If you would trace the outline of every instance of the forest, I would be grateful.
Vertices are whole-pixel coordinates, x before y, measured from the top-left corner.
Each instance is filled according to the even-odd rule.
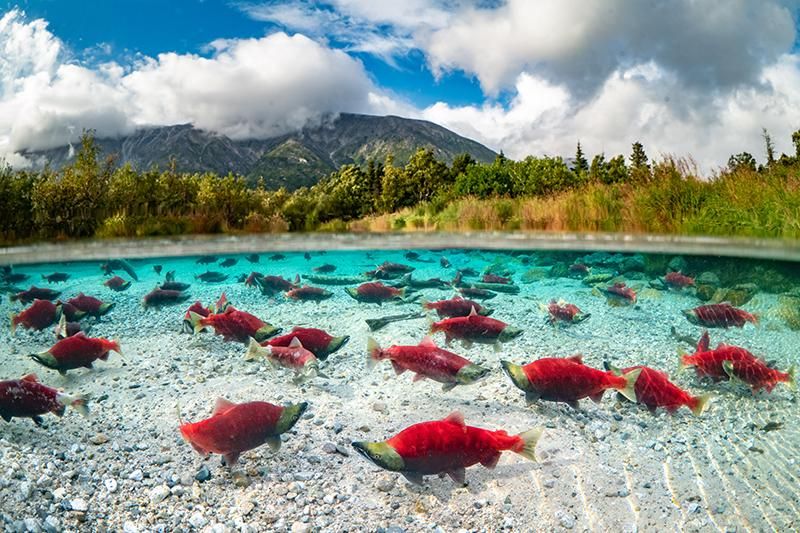
[[[175,167],[137,169],[100,154],[91,132],[85,132],[73,163],[60,169],[16,170],[0,164],[0,240],[4,244],[42,240],[157,236],[191,234],[323,231],[543,230],[547,231],[612,232],[800,238],[800,130],[792,135],[795,154],[776,156],[771,136],[763,131],[766,159],[760,166],[751,153],[733,154],[725,165],[710,176],[701,176],[691,159],[667,156],[651,161],[641,143],[634,143],[629,156],[597,154],[589,161],[579,142],[570,163],[559,157],[528,157],[517,161],[500,154],[489,164],[478,163],[465,153],[448,165],[437,160],[430,150],[419,149],[404,166],[396,165],[392,157],[362,166],[345,165],[313,185],[290,192],[283,189],[267,190],[261,182],[252,187],[243,176],[176,172]]]

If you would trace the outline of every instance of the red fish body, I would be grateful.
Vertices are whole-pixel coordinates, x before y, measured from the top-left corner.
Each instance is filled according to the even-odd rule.
[[[489,316],[492,311],[471,300],[465,299],[459,296],[456,296],[448,300],[442,300],[434,302],[423,302],[423,308],[430,310],[435,310],[440,318],[457,317],[468,317],[473,307],[479,315]]]
[[[511,279],[507,277],[500,276],[492,274],[484,274],[480,280],[484,283],[511,284]]]
[[[562,301],[558,302],[551,300],[549,304],[545,307],[549,315],[548,320],[550,324],[555,324],[559,322],[568,323],[579,323],[589,318],[591,315],[587,313],[583,313],[576,305]]]
[[[309,286],[303,286],[303,287],[292,289],[286,292],[285,295],[289,298],[301,301],[316,301],[318,302],[329,298],[333,296],[333,293],[322,288]]]
[[[302,346],[314,354],[316,358],[323,360],[346,344],[349,340],[349,336],[335,337],[320,329],[314,328],[294,327],[290,333],[277,337],[271,339],[262,345],[285,347],[289,346],[295,337],[299,340]]]
[[[564,402],[576,408],[578,400],[589,397],[596,402],[600,401],[605,391],[609,389],[616,389],[631,401],[636,402],[635,383],[642,370],[634,370],[622,376],[589,367],[583,364],[581,355],[566,358],[543,358],[522,366],[513,364],[507,361],[501,361],[504,369],[515,385],[525,392],[526,400],[531,403],[539,399],[558,402]]]
[[[62,339],[48,350],[37,354],[29,356],[44,366],[58,371],[63,375],[69,370],[82,367],[91,368],[96,359],[106,361],[111,350],[121,353],[119,343],[101,338],[90,338],[82,332]]]
[[[244,282],[245,286],[253,288],[259,286],[259,280],[263,279],[264,275],[260,273],[256,272],[251,272],[251,274],[246,278]]]
[[[644,405],[653,413],[660,407],[665,409],[671,414],[682,406],[686,406],[696,415],[700,415],[706,406],[710,396],[694,396],[680,388],[669,380],[669,376],[664,372],[640,365],[619,370],[606,367],[618,374],[625,374],[641,368],[641,373],[636,381],[635,390],[637,402]]]
[[[290,430],[304,413],[307,407],[306,403],[283,406],[279,406],[259,401],[236,404],[220,398],[217,402],[211,417],[195,423],[181,423],[180,432],[198,453],[205,457],[210,453],[223,454],[226,466],[232,466],[236,464],[241,453],[254,449],[266,443],[276,451],[280,446],[280,435]]]
[[[237,309],[232,306],[228,306],[225,312],[204,317],[196,314],[190,315],[196,333],[208,326],[213,327],[216,333],[223,336],[224,340],[228,341],[247,342],[250,337],[262,342],[280,332],[280,328],[274,327],[251,314]]]
[[[601,290],[609,297],[610,301],[611,300],[628,305],[636,303],[637,297],[635,291],[622,282],[618,282]]]
[[[170,291],[181,292],[187,290],[190,286],[190,284],[182,282],[171,280],[167,280],[158,286],[165,291]]]
[[[39,426],[42,422],[41,415],[53,413],[60,417],[64,415],[66,406],[71,406],[84,415],[89,414],[85,399],[78,395],[69,395],[42,384],[34,374],[29,374],[18,380],[0,381],[0,416],[8,423],[13,417],[30,418]]]
[[[542,433],[541,427],[518,435],[510,435],[503,430],[493,431],[465,425],[463,416],[456,411],[443,420],[414,424],[384,442],[352,442],[358,452],[381,468],[400,473],[413,483],[422,484],[422,476],[445,473],[458,483],[465,484],[465,468],[479,463],[490,469],[495,467],[503,451],[511,451],[535,461],[535,446]]]
[[[28,304],[36,299],[52,301],[56,300],[61,293],[60,291],[56,291],[48,288],[40,288],[32,285],[28,290],[22,291],[10,296],[10,301],[18,301],[23,304]]]
[[[691,323],[705,327],[719,327],[723,328],[734,327],[743,327],[747,321],[757,325],[759,321],[757,317],[741,309],[737,308],[726,302],[726,303],[704,305],[688,310],[684,310],[683,313]]]
[[[73,305],[67,302],[63,302],[59,300],[56,303],[58,315],[66,317],[67,321],[72,322],[77,322],[84,318],[87,314],[86,312],[79,309]]]
[[[98,317],[105,315],[114,307],[115,303],[106,303],[94,297],[86,295],[81,292],[78,296],[70,299],[66,302],[91,316]]]
[[[443,390],[448,391],[460,384],[470,384],[487,375],[489,370],[474,364],[470,361],[456,354],[437,347],[431,337],[427,337],[417,346],[401,346],[395,345],[385,349],[381,349],[377,342],[370,338],[368,342],[368,367],[374,366],[376,362],[386,359],[390,360],[397,376],[408,370],[415,373],[414,381],[427,378],[444,384]]]
[[[782,372],[769,366],[759,359],[749,361],[724,361],[722,365],[724,370],[731,380],[737,380],[749,385],[754,393],[758,392],[762,388],[770,393],[779,382],[787,383],[792,389],[796,389],[795,367],[791,367],[788,372]]]
[[[707,330],[700,338],[695,353],[691,355],[682,355],[680,359],[681,368],[688,366],[694,366],[698,377],[709,377],[716,381],[732,379],[741,381],[751,386],[754,393],[763,388],[770,392],[779,382],[786,382],[790,387],[795,388],[795,371],[793,366],[788,372],[781,372],[771,367],[744,348],[721,343],[712,351]]]
[[[473,308],[469,316],[448,318],[431,324],[431,333],[444,332],[447,345],[454,339],[462,340],[467,344],[474,342],[486,344],[493,344],[507,342],[521,335],[523,330],[511,326],[501,321],[489,317],[478,315]]]
[[[191,318],[192,313],[200,316],[204,318],[209,316],[213,311],[209,308],[203,307],[202,303],[198,300],[193,303],[187,310],[184,315],[182,326],[183,331],[187,333],[194,333],[194,325]]]
[[[319,371],[318,361],[314,354],[303,346],[295,336],[288,346],[261,346],[255,339],[251,339],[244,360],[252,360],[263,356],[273,365],[296,371],[296,381],[301,381],[307,379],[312,379],[317,376],[328,377]]]
[[[568,269],[569,272],[575,274],[585,275],[590,272],[590,268],[583,263],[574,263],[569,266]]]
[[[382,304],[383,302],[395,299],[401,299],[405,293],[405,290],[387,286],[379,282],[368,282],[361,285],[355,289],[349,288],[346,289],[349,295],[359,302],[368,303],[375,303]]]
[[[20,325],[27,329],[40,330],[44,329],[56,323],[58,314],[56,305],[48,300],[35,300],[31,306],[17,314],[11,316],[11,325],[12,335],[18,325]]]
[[[394,263],[386,261],[377,267],[377,270],[390,274],[403,274],[412,272],[416,269],[411,266],[398,263]]]
[[[115,276],[104,282],[104,286],[108,287],[108,288],[117,292],[121,292],[127,290],[131,286],[131,282],[125,280],[119,276]]]
[[[174,305],[186,301],[189,297],[189,295],[181,291],[157,287],[143,297],[142,303],[146,307],[159,307],[165,305]]]
[[[668,272],[664,277],[664,283],[669,287],[675,289],[681,289],[689,286],[693,286],[695,282],[694,278],[685,275],[680,272]]]
[[[267,276],[255,277],[254,280],[261,290],[262,294],[269,295],[274,295],[280,292],[289,291],[293,289],[298,289],[300,280],[298,275],[294,280],[296,281],[292,282],[280,276],[275,276],[269,275]]]

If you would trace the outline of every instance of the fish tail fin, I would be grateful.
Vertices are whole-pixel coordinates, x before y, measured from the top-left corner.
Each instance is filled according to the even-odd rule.
[[[430,309],[429,304],[430,306],[430,302],[425,298],[424,298],[420,300],[420,303],[422,307],[424,310],[428,310]]]
[[[752,314],[750,315],[751,321],[755,326],[759,326],[760,324],[760,318],[758,314]]]
[[[255,360],[260,356],[263,349],[262,347],[254,338],[250,337],[247,350],[245,354],[245,360],[248,361]]]
[[[190,321],[195,334],[200,333],[204,327],[202,323],[203,317],[193,311],[189,311]]]
[[[623,388],[619,389],[619,392],[633,403],[637,403],[635,388],[636,382],[640,375],[642,370],[641,368],[630,371],[622,376],[625,380],[626,384]]]
[[[403,287],[403,288],[398,289],[398,291],[401,297],[405,297],[407,293],[407,287]]]
[[[696,348],[696,352],[701,352],[708,351],[710,344],[710,338],[707,330],[705,330],[698,341]]]
[[[120,341],[119,337],[115,337],[112,342],[112,350],[116,351],[121,357],[123,354],[120,343]]]
[[[688,357],[692,357],[680,348],[677,352],[678,358],[678,374],[682,373],[687,367],[691,366]]]
[[[521,440],[521,446],[519,450],[514,450],[515,452],[529,460],[536,462],[535,450],[536,446],[544,431],[544,427],[537,427],[519,434],[518,436]]]
[[[793,364],[786,373],[788,377],[787,382],[788,386],[793,390],[797,390],[796,372],[796,368]]]
[[[373,337],[369,337],[367,341],[367,368],[370,369],[374,368],[378,361],[380,357],[381,348],[377,341]]]
[[[79,394],[70,395],[65,393],[59,393],[57,396],[57,401],[64,406],[70,406],[82,415],[87,417],[89,413],[88,400],[86,396]]]
[[[18,315],[10,312],[9,316],[11,323],[11,335],[13,336],[15,333],[17,326],[17,324],[16,319]]]
[[[713,396],[709,394],[705,394],[693,398],[692,404],[690,407],[692,411],[695,416],[700,416],[708,407],[710,401]]]

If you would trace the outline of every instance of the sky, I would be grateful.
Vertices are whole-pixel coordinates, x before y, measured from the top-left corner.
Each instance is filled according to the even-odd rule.
[[[731,154],[747,150],[763,161],[762,127],[770,131],[779,152],[792,152],[790,134],[800,128],[800,49],[797,29],[800,0],[369,0],[235,0],[0,0],[0,156],[17,167],[28,163],[20,152],[74,143],[84,129],[94,129],[99,137],[125,135],[141,127],[186,123],[236,139],[265,138],[319,122],[338,112],[391,114],[433,121],[515,158],[536,155],[573,156],[578,140],[588,154],[629,154],[631,143],[641,140],[651,157],[692,156],[706,173],[723,166]]]

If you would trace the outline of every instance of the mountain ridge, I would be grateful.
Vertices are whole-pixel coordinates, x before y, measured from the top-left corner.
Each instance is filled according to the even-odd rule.
[[[468,139],[432,122],[395,116],[378,116],[343,113],[318,125],[305,127],[297,131],[265,139],[235,140],[221,134],[201,130],[190,124],[142,128],[129,135],[113,138],[96,138],[102,156],[115,154],[119,165],[130,163],[139,169],[155,167],[166,168],[173,159],[177,170],[183,172],[212,172],[222,175],[232,173],[246,176],[253,183],[262,178],[267,188],[276,189],[283,186],[290,190],[312,185],[321,178],[345,164],[364,164],[371,159],[382,163],[390,153],[397,165],[404,164],[418,148],[430,148],[437,158],[448,163],[461,153],[469,153],[475,160],[486,162],[493,160],[497,154],[478,142]],[[38,168],[47,164],[58,168],[70,162],[73,150],[69,145],[47,150],[23,152]]]

